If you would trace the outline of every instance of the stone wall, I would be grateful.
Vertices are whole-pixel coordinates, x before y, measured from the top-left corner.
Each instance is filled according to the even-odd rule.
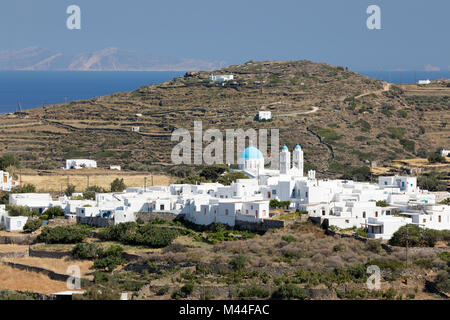
[[[175,220],[179,215],[174,213],[168,212],[150,212],[152,213],[144,212],[139,212],[135,214],[136,220],[140,219],[146,223],[153,221],[155,219],[162,219],[169,222]]]
[[[57,251],[39,250],[34,248],[34,246],[30,246],[29,249],[29,256],[31,257],[48,258],[52,258],[59,259],[67,256],[71,256],[71,252],[69,251]]]
[[[77,224],[84,224],[97,227],[105,227],[113,225],[114,223],[112,219],[108,219],[100,217],[77,217]]]
[[[247,230],[254,232],[267,232],[268,230],[273,229],[284,228],[285,224],[286,223],[282,220],[263,219],[261,222],[249,222],[240,220],[236,220],[235,226],[240,229]]]
[[[28,235],[12,235],[10,236],[0,236],[0,244],[10,244],[25,245],[29,245],[33,244],[37,242],[37,238],[36,236]]]

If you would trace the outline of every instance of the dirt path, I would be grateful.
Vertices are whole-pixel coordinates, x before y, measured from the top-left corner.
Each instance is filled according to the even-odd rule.
[[[389,83],[383,83],[383,89],[381,90],[372,91],[356,96],[355,99],[359,99],[359,98],[373,94],[380,94],[384,92],[389,91],[391,87],[391,84]]]

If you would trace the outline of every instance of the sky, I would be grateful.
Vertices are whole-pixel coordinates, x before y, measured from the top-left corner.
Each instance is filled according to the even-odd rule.
[[[450,71],[450,43],[449,39],[450,21],[450,1],[442,0],[287,0],[113,0],[0,0],[0,50],[14,50],[32,46],[37,46],[68,54],[90,52],[109,47],[113,47],[165,56],[194,58],[238,64],[251,60],[308,60],[346,66],[353,70],[433,70]],[[66,10],[69,5],[78,5],[81,10],[81,30],[69,30],[66,26],[67,15]],[[378,5],[381,10],[381,30],[368,30],[366,22],[370,15],[366,11],[369,5]]]

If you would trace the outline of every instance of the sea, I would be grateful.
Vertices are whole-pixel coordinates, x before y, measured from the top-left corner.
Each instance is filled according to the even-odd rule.
[[[43,71],[0,71],[0,113],[16,112],[19,108],[19,102],[22,110],[42,106],[92,98],[114,93],[134,90],[146,85],[156,84],[171,80],[176,77],[183,75],[186,72],[127,72],[123,71],[119,72],[101,72],[63,71],[59,72]]]
[[[52,72],[48,71],[0,71],[0,113],[16,112],[19,108],[19,103],[22,110],[42,106],[92,98],[110,94],[117,92],[130,91],[145,85],[161,83],[182,75],[185,72],[113,72],[93,72],[71,71]],[[418,71],[358,71],[358,73],[377,79],[397,84],[415,83],[419,80],[434,80],[442,78],[450,78],[450,71],[438,71],[434,72]]]

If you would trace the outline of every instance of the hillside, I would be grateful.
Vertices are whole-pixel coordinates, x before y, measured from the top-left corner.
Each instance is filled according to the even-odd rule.
[[[235,80],[224,85],[211,83],[208,79],[211,72],[193,72],[159,85],[144,86],[137,90],[93,99],[37,108],[13,115],[0,115],[0,153],[16,153],[28,167],[43,167],[60,166],[66,157],[88,157],[97,159],[100,166],[112,164],[127,165],[169,163],[173,144],[170,140],[171,132],[176,128],[193,129],[193,120],[203,120],[203,130],[214,127],[222,130],[238,128],[280,128],[281,143],[291,148],[298,143],[302,145],[309,166],[316,167],[321,175],[336,176],[348,168],[376,161],[378,166],[389,160],[411,158],[426,151],[434,151],[439,147],[450,147],[450,129],[448,125],[450,118],[450,88],[444,80],[425,87],[411,85],[396,86],[368,78],[340,67],[306,61],[267,61],[232,66],[213,72],[235,74]],[[262,108],[273,111],[274,121],[260,123],[252,119]],[[140,133],[130,132],[133,126],[140,126]],[[139,112],[143,117],[136,117]]]

